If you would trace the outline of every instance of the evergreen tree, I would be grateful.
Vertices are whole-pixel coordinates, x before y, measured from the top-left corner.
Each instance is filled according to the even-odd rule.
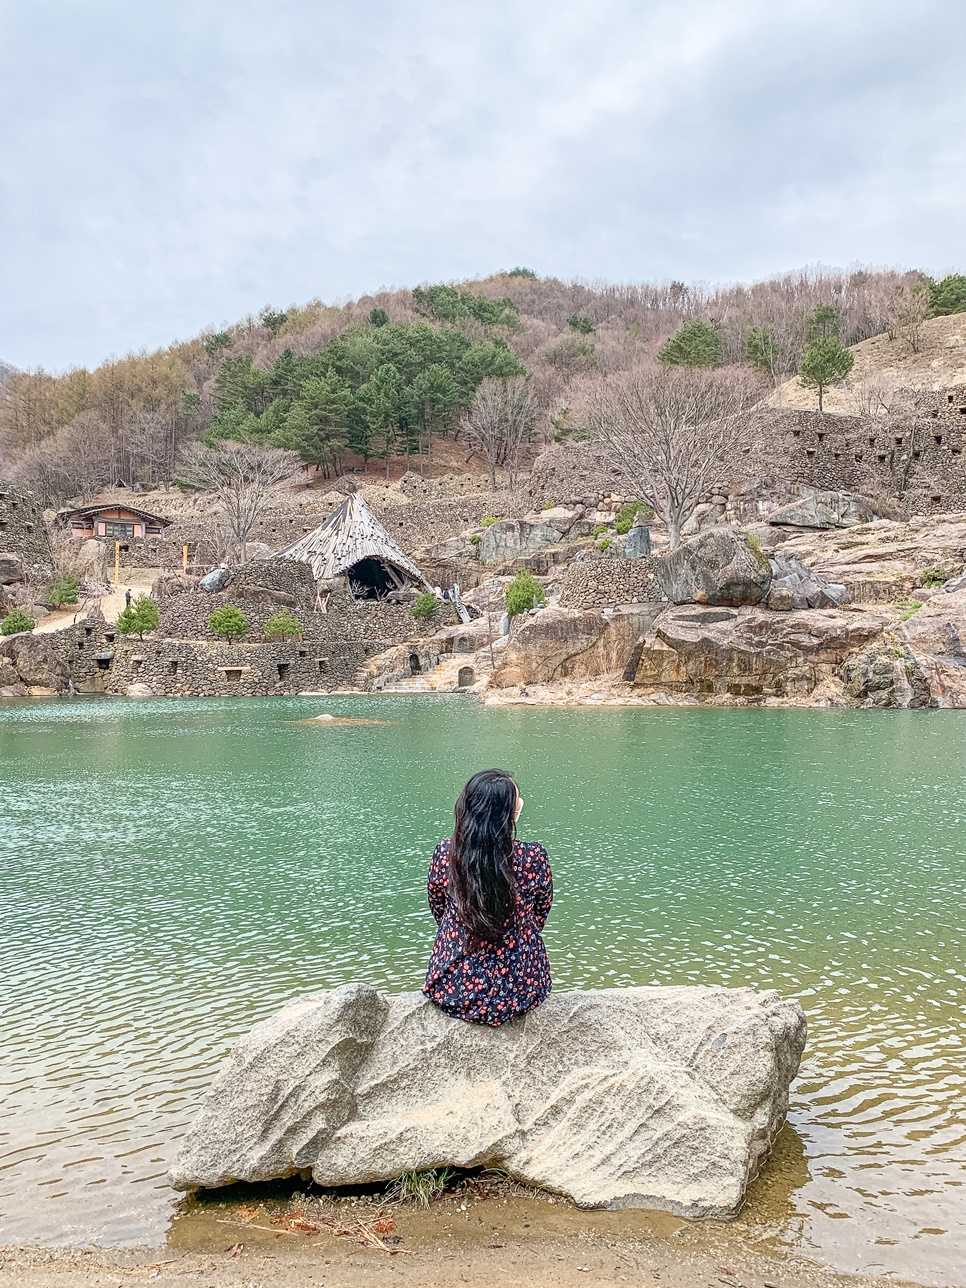
[[[849,349],[843,347],[835,335],[827,335],[814,340],[807,345],[798,368],[799,380],[804,387],[816,389],[818,393],[818,408],[820,412],[824,410],[823,401],[824,390],[830,385],[840,382],[850,373],[854,363],[854,356]]]
[[[380,308],[375,308],[370,311],[368,318],[370,325],[376,328],[386,326],[389,322],[389,318],[387,312]]]
[[[348,444],[348,426],[352,397],[348,385],[332,371],[324,375],[311,377],[302,387],[298,401],[294,404],[273,440],[277,446],[296,451],[305,464],[322,469],[326,478]]]
[[[395,366],[387,363],[380,366],[369,381],[358,391],[357,402],[366,426],[368,441],[379,446],[386,462],[386,477],[389,478],[389,467],[391,452],[399,434],[401,405],[400,399],[401,381],[399,373]]]
[[[301,637],[304,632],[304,626],[283,606],[270,616],[263,627],[264,633],[269,639],[296,639]]]
[[[160,618],[158,604],[149,596],[141,593],[119,615],[116,622],[117,629],[122,635],[137,634],[142,640],[145,631],[157,630]]]
[[[575,314],[568,318],[568,326],[579,333],[586,335],[591,334],[596,330],[591,319],[585,316]]]
[[[223,604],[212,612],[208,621],[209,628],[214,635],[223,637],[230,642],[240,638],[249,633],[249,623],[243,613],[235,606],[228,604]]]
[[[658,355],[661,361],[670,365],[697,367],[717,367],[723,363],[723,351],[716,324],[708,324],[698,319],[683,325],[673,338],[667,341]]]
[[[930,284],[932,316],[942,316],[966,312],[966,275],[954,274],[944,278],[939,282]]]
[[[36,622],[20,609],[14,609],[5,616],[0,624],[0,635],[5,636],[34,631]]]
[[[745,348],[745,359],[752,367],[773,379],[781,372],[783,351],[773,331],[766,326],[754,326],[748,333]]]
[[[837,337],[839,330],[839,312],[834,306],[826,304],[819,304],[807,318],[807,331],[810,337],[814,338]]]

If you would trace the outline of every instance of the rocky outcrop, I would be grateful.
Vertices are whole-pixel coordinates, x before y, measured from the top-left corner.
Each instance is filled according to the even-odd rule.
[[[366,985],[356,984],[292,1003],[241,1039],[230,1054],[185,1137],[169,1179],[182,1191],[307,1173],[320,1185],[366,1184],[438,1167],[500,1165],[525,1182],[547,1187],[591,1208],[658,1208],[689,1217],[732,1217],[786,1113],[789,1085],[796,1074],[805,1039],[805,1017],[799,1005],[772,992],[700,987],[638,988],[554,994],[532,1013],[495,1031],[449,1018],[419,994],[385,997]]]
[[[775,611],[786,611],[809,608],[835,608],[842,607],[852,602],[850,593],[843,584],[830,582],[799,561],[794,555],[779,553],[771,561],[773,576],[770,590],[765,600],[766,606]]]
[[[14,552],[0,552],[0,585],[6,586],[21,582],[25,579],[25,571],[22,558]]]
[[[913,673],[918,672],[928,692],[929,701],[921,704],[945,708],[966,709],[966,587],[949,594],[938,594],[925,603],[913,616],[899,626],[896,633],[913,660]],[[915,694],[911,700],[895,705],[915,705]]]
[[[833,491],[813,491],[773,511],[768,518],[769,523],[776,526],[822,529],[842,528],[865,524],[877,518],[876,506],[870,499],[854,493]]]
[[[768,593],[772,578],[770,559],[746,536],[726,525],[707,529],[685,542],[674,551],[653,562],[658,583],[667,599],[676,604],[702,604],[733,607],[759,604]]]
[[[548,682],[560,679],[576,679],[624,671],[638,639],[665,606],[661,604],[641,604],[614,610],[571,610],[553,606],[514,619],[509,639],[491,681],[492,688]]]
[[[732,609],[675,607],[662,612],[638,646],[633,682],[644,690],[709,696],[808,698],[823,681],[834,679],[845,660],[881,634],[888,622],[873,613],[811,610],[786,614],[759,608]]]
[[[45,637],[25,632],[0,639],[0,697],[25,696],[33,691],[48,693],[65,693],[69,690],[70,668]]]
[[[500,519],[485,529],[479,547],[481,560],[485,563],[502,563],[530,555],[546,546],[560,542],[561,534],[557,527],[541,522],[530,522],[520,519]]]

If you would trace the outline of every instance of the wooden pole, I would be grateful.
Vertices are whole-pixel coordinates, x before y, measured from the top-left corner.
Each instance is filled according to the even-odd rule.
[[[183,573],[187,573],[188,557],[188,545],[184,544],[182,550]]]
[[[114,579],[115,590],[119,585],[119,566],[120,540],[115,540],[115,556]]]

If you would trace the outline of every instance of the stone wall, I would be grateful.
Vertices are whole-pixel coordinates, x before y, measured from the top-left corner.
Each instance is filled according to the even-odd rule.
[[[561,576],[559,602],[561,607],[573,609],[605,608],[623,604],[635,604],[661,600],[662,596],[655,580],[653,557],[635,560],[601,558],[571,564]]]
[[[40,578],[48,577],[52,570],[52,557],[42,510],[39,503],[32,493],[15,488],[0,480],[0,551],[11,552],[20,556],[28,574]]]

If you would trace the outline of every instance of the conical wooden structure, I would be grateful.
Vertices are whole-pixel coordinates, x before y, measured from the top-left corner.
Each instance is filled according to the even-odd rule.
[[[417,585],[424,587],[429,585],[419,570],[394,542],[359,492],[352,492],[320,527],[277,553],[275,557],[292,559],[309,564],[317,581],[345,575],[356,596],[374,598],[390,591]]]

